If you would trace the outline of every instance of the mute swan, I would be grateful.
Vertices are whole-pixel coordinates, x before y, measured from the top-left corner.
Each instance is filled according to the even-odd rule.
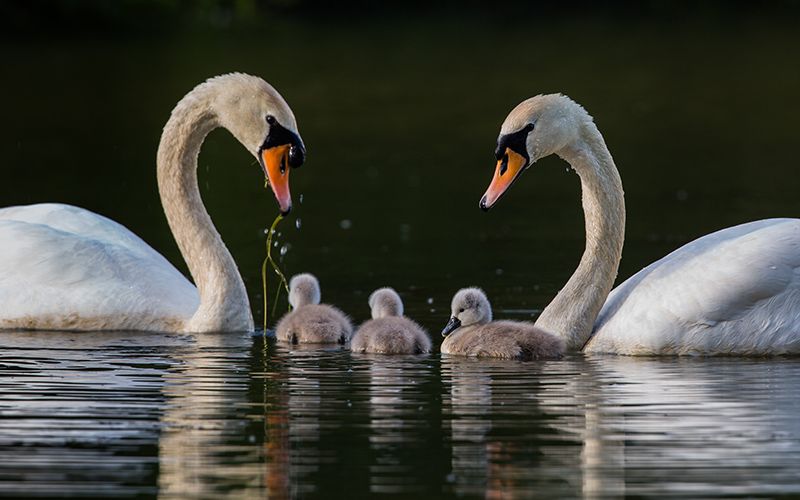
[[[426,332],[416,323],[403,315],[403,306],[401,298],[393,288],[382,288],[373,292],[368,299],[372,318],[361,325],[354,335],[351,344],[351,351],[363,353],[398,354],[419,354],[431,352],[431,341]]]
[[[41,204],[0,209],[0,329],[89,330],[138,330],[171,332],[252,331],[254,327],[247,294],[234,261],[203,206],[197,184],[197,158],[206,134],[218,127],[224,127],[258,159],[269,180],[282,212],[287,213],[291,207],[287,165],[296,167],[303,163],[304,149],[292,111],[276,90],[260,78],[243,74],[230,74],[212,78],[193,89],[177,104],[163,130],[157,156],[157,178],[162,204],[169,224],[197,288],[156,251],[122,225],[84,209],[62,204]]]
[[[800,353],[800,219],[773,219],[751,222],[712,233],[687,244],[629,278],[609,295],[618,269],[624,238],[625,212],[623,190],[617,169],[593,118],[579,105],[563,95],[538,95],[519,104],[505,119],[497,142],[495,174],[479,205],[487,211],[528,167],[545,156],[555,153],[570,164],[581,178],[587,245],[577,270],[537,320],[536,326],[564,337],[569,348],[587,352],[638,355],[763,355]]]
[[[492,321],[492,312],[490,303],[483,290],[476,288],[464,288],[457,292],[451,302],[451,318],[441,333],[445,338],[440,348],[442,353],[478,357],[486,357],[527,360],[554,359],[560,358],[565,350],[565,342],[559,337],[543,330],[531,323],[515,321]]]
[[[289,301],[293,309],[282,317],[276,326],[277,339],[295,344],[302,343],[346,343],[351,337],[353,328],[348,317],[338,309],[332,306],[320,303],[321,295],[319,283],[316,277],[311,274],[306,273],[293,276],[289,284]]]

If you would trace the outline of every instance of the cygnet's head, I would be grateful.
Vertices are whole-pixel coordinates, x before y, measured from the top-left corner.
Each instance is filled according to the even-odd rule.
[[[371,294],[368,301],[371,311],[371,317],[375,319],[393,316],[403,316],[403,304],[401,298],[395,290],[389,287],[378,289]]]
[[[185,98],[188,103],[204,96],[209,96],[209,104],[220,125],[224,127],[256,157],[265,173],[283,214],[288,214],[292,205],[289,187],[289,167],[299,167],[305,160],[305,147],[299,135],[295,117],[283,97],[269,84],[261,78],[241,73],[232,73],[212,78],[200,85]]]
[[[537,95],[522,102],[511,111],[502,125],[495,152],[497,162],[495,172],[489,187],[480,201],[480,207],[484,210],[491,208],[525,169],[540,159],[559,152],[579,140],[581,135],[583,126],[587,124],[593,125],[592,117],[578,104],[569,98],[560,94]]]
[[[441,335],[446,336],[454,330],[462,326],[467,326],[487,323],[492,320],[492,312],[490,303],[485,293],[479,288],[473,287],[459,290],[452,299],[451,306],[451,318],[443,330]]]
[[[294,275],[289,282],[289,302],[294,309],[309,304],[319,304],[321,299],[320,285],[316,277],[309,273]]]

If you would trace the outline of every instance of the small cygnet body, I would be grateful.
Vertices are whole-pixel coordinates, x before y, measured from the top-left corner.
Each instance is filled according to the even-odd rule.
[[[426,332],[416,323],[403,315],[403,306],[400,296],[391,288],[381,288],[371,294],[368,301],[371,311],[372,318],[361,325],[353,337],[350,351],[362,353],[398,354],[418,354],[430,352],[431,342]]]
[[[457,292],[451,303],[451,318],[442,333],[445,338],[441,346],[442,354],[524,360],[553,359],[560,358],[565,351],[565,343],[560,337],[540,329],[528,322],[512,321],[492,321],[492,312],[490,303],[484,292],[478,288],[465,288]]]
[[[353,327],[348,317],[340,310],[330,305],[320,304],[321,294],[318,279],[310,274],[306,273],[293,276],[290,281],[289,301],[293,309],[281,318],[276,327],[276,333],[277,339],[295,344],[302,343],[346,343],[352,335]]]

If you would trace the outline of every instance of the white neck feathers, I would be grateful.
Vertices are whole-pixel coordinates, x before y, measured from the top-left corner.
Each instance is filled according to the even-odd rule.
[[[624,239],[625,215],[624,194],[619,173],[599,131],[592,120],[581,123],[581,139],[574,144],[557,153],[571,165],[580,177],[582,186],[582,202],[585,215],[586,247],[578,267],[565,285],[536,321],[536,325],[565,339],[568,349],[580,350],[591,335],[594,323],[615,281],[621,256]]]
[[[169,225],[200,294],[200,306],[193,316],[184,326],[183,331],[253,331],[253,322],[246,290],[235,263],[210,218],[202,202],[197,181],[197,160],[202,143],[209,132],[220,125],[212,106],[213,99],[220,91],[219,86],[209,82],[197,87],[178,103],[164,128],[157,154],[157,174],[160,197]]]

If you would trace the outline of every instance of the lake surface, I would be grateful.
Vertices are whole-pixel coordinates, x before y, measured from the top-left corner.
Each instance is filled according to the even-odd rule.
[[[795,20],[752,15],[695,21],[581,19],[541,22],[513,31],[503,16],[457,16],[451,12],[396,19],[275,20],[267,30],[235,35],[224,31],[131,36],[1,39],[4,115],[0,128],[0,206],[55,201],[83,206],[121,222],[185,270],[160,209],[155,182],[155,152],[162,126],[179,97],[209,76],[235,70],[258,74],[272,83],[292,106],[309,153],[307,164],[291,173],[295,210],[279,227],[278,246],[286,273],[314,272],[323,284],[323,300],[335,303],[359,322],[367,319],[369,292],[387,284],[401,292],[408,314],[427,328],[438,346],[453,292],[466,285],[482,286],[501,318],[534,319],[571,275],[584,247],[578,178],[554,157],[534,165],[488,215],[476,207],[494,171],[494,141],[505,114],[521,100],[542,92],[564,92],[583,104],[595,118],[621,171],[629,214],[620,281],[668,252],[709,231],[760,218],[798,215],[797,117],[800,113],[800,37]],[[180,497],[184,496],[289,497],[571,497],[792,497],[800,494],[800,359],[639,359],[572,355],[561,361],[525,363],[415,357],[366,357],[339,350],[292,350],[260,335],[171,335],[128,333],[0,332],[0,496]],[[263,313],[260,276],[265,230],[278,211],[256,162],[227,132],[212,132],[199,156],[202,197],[246,280],[256,324]]]
[[[159,496],[169,498],[193,495],[348,498],[387,494],[409,497],[499,496],[576,497],[658,496],[709,497],[800,495],[800,420],[797,415],[800,398],[800,362],[793,360],[695,359],[649,359],[571,356],[562,361],[525,363],[414,356],[393,357],[353,355],[341,349],[294,350],[258,336],[210,335],[3,333],[0,360],[0,495]]]

